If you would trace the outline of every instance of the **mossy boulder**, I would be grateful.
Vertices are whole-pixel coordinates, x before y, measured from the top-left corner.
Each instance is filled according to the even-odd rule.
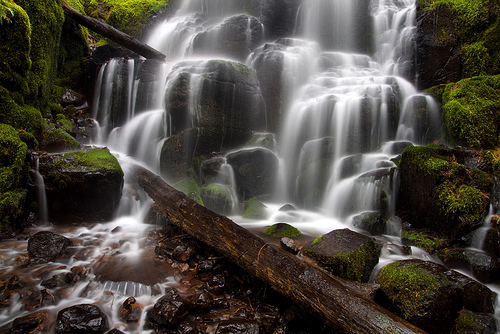
[[[277,223],[270,226],[263,231],[263,234],[274,238],[280,238],[280,239],[285,237],[289,238],[293,238],[301,236],[303,234],[298,229],[286,223]]]
[[[260,201],[255,198],[252,198],[248,200],[244,203],[243,215],[242,213],[243,218],[252,219],[264,219],[266,216],[266,210],[267,206]]]
[[[342,229],[340,230],[335,230],[319,237],[305,246],[303,250],[303,254],[315,260],[322,266],[330,270],[333,274],[342,278],[358,281],[366,283],[369,279],[372,271],[379,259],[379,251],[376,246],[374,240],[371,238],[348,229]]]
[[[39,170],[44,179],[48,206],[49,221],[58,222],[85,221],[89,222],[98,221],[106,221],[111,219],[120,201],[123,182],[123,172],[116,158],[105,148],[92,148],[87,150],[51,155],[44,155],[39,158]]]
[[[30,48],[31,50],[31,25],[28,16],[23,8],[12,2],[7,1],[3,1],[1,5],[7,9],[7,18],[1,22],[0,37],[0,54],[2,54],[2,61],[0,64],[0,85],[10,90],[26,93],[28,88],[27,81],[27,74],[31,67]]]
[[[26,192],[10,191],[0,193],[0,232],[4,232],[5,229],[12,227],[16,224],[23,215],[23,210],[26,198]]]
[[[27,151],[27,145],[20,140],[17,131],[9,125],[5,124],[0,124],[0,193],[15,189],[21,185],[21,178],[25,163]]]
[[[17,95],[10,92],[4,87],[0,87],[0,123],[9,124],[17,130],[21,130],[33,134],[36,138],[40,138],[43,132],[43,119],[39,110],[27,105],[23,104],[22,101],[17,101],[13,98]]]
[[[452,334],[472,334],[476,333],[487,334],[493,334],[497,333],[497,327],[495,318],[491,315],[477,313],[464,309],[459,313],[456,323],[455,327],[453,329]]]
[[[200,189],[198,185],[195,180],[190,178],[186,178],[186,179],[180,181],[174,184],[173,186],[176,190],[180,191],[190,198],[196,202],[201,205],[204,205],[203,200],[200,195]]]
[[[383,268],[379,274],[376,281],[380,286],[382,294],[377,297],[377,302],[388,308],[422,329],[430,333],[450,333],[461,309],[465,308],[475,312],[493,312],[493,306],[496,295],[483,285],[461,274],[436,263],[419,260],[405,260],[391,263]]]
[[[432,235],[433,233],[429,231],[420,231],[412,229],[404,228],[402,232],[401,239],[403,245],[408,246],[413,246],[418,247],[422,249],[431,254],[436,254],[439,250],[443,249],[448,246],[447,240],[437,237]]]
[[[384,233],[385,229],[386,221],[383,216],[380,212],[366,212],[359,215],[353,217],[352,222],[353,226],[360,229],[368,232],[372,235],[380,235]]]
[[[455,83],[451,83],[447,85],[443,95],[443,116],[449,138],[451,142],[473,148],[480,149],[487,149],[496,147],[499,143],[500,109],[500,75],[495,76],[488,76],[465,79]]]
[[[213,211],[222,215],[229,215],[234,214],[236,209],[237,199],[235,191],[229,187],[225,185],[218,183],[211,183],[201,187],[201,191],[200,195],[202,199],[205,206]]]
[[[48,130],[43,134],[42,139],[40,143],[40,148],[48,152],[53,153],[69,151],[79,148],[80,144],[77,140],[68,133],[62,129],[57,128]]]
[[[485,161],[480,152],[461,149],[451,149],[444,147],[408,147],[403,152],[398,166],[400,178],[400,198],[397,209],[401,217],[411,224],[412,228],[426,228],[446,237],[451,238],[468,234],[481,225],[488,208],[490,194],[493,187],[493,177],[477,167],[487,168],[486,164],[478,164],[477,160]]]

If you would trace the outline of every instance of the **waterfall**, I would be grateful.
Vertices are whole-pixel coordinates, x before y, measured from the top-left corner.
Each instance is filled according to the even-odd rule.
[[[168,61],[162,66],[149,61],[113,59],[102,67],[97,82],[94,115],[101,125],[103,142],[114,150],[134,157],[173,182],[194,175],[201,175],[200,169],[213,157],[225,158],[225,154],[245,148],[252,134],[267,130],[276,140],[271,150],[278,160],[268,156],[261,166],[275,166],[275,171],[265,174],[266,192],[276,203],[293,203],[296,207],[326,215],[334,226],[338,222],[349,225],[352,216],[363,212],[380,210],[389,215],[394,198],[390,169],[396,165],[390,160],[409,145],[421,145],[441,139],[437,105],[432,98],[418,92],[408,79],[412,76],[414,60],[415,1],[358,0],[354,1],[320,0],[301,2],[290,16],[294,26],[276,40],[266,40],[267,36],[275,36],[259,21],[266,22],[275,14],[263,10],[269,3],[250,6],[246,1],[182,1],[175,14],[153,29],[147,43],[166,54]],[[233,199],[233,214],[237,215],[249,192],[235,167],[225,163],[218,168],[222,179],[233,172],[232,182],[198,179],[200,187],[209,182],[227,186]],[[144,76],[144,67],[155,73],[154,78]],[[174,151],[171,145],[182,145]]]
[[[38,212],[40,221],[44,222],[48,222],[48,216],[49,218],[48,209],[47,198],[45,188],[45,184],[43,176],[39,173],[39,158],[38,154],[32,154],[32,164],[34,164],[34,172],[33,170],[36,192],[36,200],[38,207]]]

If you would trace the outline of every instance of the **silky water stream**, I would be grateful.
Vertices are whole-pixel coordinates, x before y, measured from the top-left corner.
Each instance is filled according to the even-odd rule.
[[[441,139],[438,110],[433,99],[418,92],[408,80],[414,60],[415,0],[377,0],[365,1],[323,0],[295,1],[296,7],[287,11],[287,21],[277,20],[282,9],[269,0],[250,6],[247,1],[185,0],[175,13],[152,31],[147,42],[168,56],[165,64],[141,59],[114,58],[100,68],[92,111],[102,130],[95,144],[109,147],[119,160],[125,173],[125,184],[122,199],[114,220],[109,223],[77,228],[41,227],[40,230],[52,230],[75,241],[71,255],[49,266],[31,267],[29,273],[21,268],[26,256],[26,241],[3,242],[0,252],[3,276],[16,274],[26,281],[33,280],[39,270],[55,275],[76,266],[89,268],[88,276],[69,289],[57,292],[57,304],[45,308],[54,312],[71,305],[96,302],[109,317],[111,325],[127,333],[151,332],[141,327],[147,310],[168,286],[177,284],[168,267],[155,262],[150,232],[156,227],[143,223],[152,202],[135,184],[127,169],[128,163],[140,163],[172,182],[180,181],[178,177],[165,172],[162,150],[167,139],[190,129],[214,126],[206,118],[207,100],[218,101],[220,107],[236,114],[238,109],[250,110],[242,122],[250,128],[241,131],[260,136],[249,148],[228,135],[208,149],[213,156],[221,160],[219,174],[209,181],[228,188],[232,202],[227,213],[237,223],[257,233],[276,222],[285,222],[296,227],[310,240],[333,230],[346,228],[365,233],[353,225],[353,217],[366,212],[385,210],[392,218],[380,240],[386,244],[374,273],[389,262],[409,257],[398,252],[400,223],[393,214],[395,205],[397,176],[391,176],[392,161],[406,146],[426,144]],[[229,155],[256,148],[277,161],[267,182],[265,219],[246,219],[242,217],[241,204],[247,197],[239,191]],[[129,295],[145,306],[138,325],[127,325],[118,318],[118,308]],[[18,302],[0,312],[0,328],[26,312]],[[234,74],[220,74],[215,71],[228,65],[255,75],[259,79],[241,84]],[[216,133],[233,133],[238,120],[217,113]],[[95,280],[99,273],[99,265],[105,255],[116,261],[116,269],[107,270],[105,279]],[[419,248],[413,247],[411,257],[440,262]],[[191,153],[206,145],[200,136]],[[424,120],[416,116],[415,109],[426,110]],[[294,207],[290,212],[281,210],[286,203]],[[272,94],[279,95],[278,101],[271,99]],[[245,86],[242,93],[237,86]]]

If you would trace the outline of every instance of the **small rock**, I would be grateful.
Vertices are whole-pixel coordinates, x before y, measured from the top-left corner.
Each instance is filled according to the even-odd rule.
[[[71,240],[63,236],[53,233],[49,231],[41,231],[32,236],[28,241],[27,249],[29,255],[30,261],[45,262],[49,262],[54,260],[58,258],[63,255],[65,250],[70,246],[72,246]]]
[[[55,331],[56,334],[88,333],[103,333],[109,329],[108,321],[107,317],[97,306],[88,304],[80,304],[63,309],[58,313]]]
[[[45,312],[36,312],[22,317],[16,318],[13,322],[10,332],[12,334],[42,333],[48,333],[51,322],[50,324],[49,314]]]

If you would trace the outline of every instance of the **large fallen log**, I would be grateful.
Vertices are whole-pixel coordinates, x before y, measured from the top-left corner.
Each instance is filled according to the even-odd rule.
[[[332,276],[315,266],[281,249],[276,245],[267,243],[259,237],[233,222],[228,218],[217,214],[196,203],[180,192],[171,187],[158,176],[143,167],[136,166],[132,167],[139,184],[156,203],[156,209],[171,222],[199,240],[215,249],[251,274],[265,282],[274,289],[311,312],[340,333],[425,333],[425,332],[385,309],[351,288],[341,280]]]
[[[63,9],[65,14],[76,22],[100,34],[142,56],[149,59],[165,60],[166,56],[162,53],[148,45],[143,43],[108,24],[101,20],[90,17],[81,13],[72,7],[65,1],[61,0]]]

